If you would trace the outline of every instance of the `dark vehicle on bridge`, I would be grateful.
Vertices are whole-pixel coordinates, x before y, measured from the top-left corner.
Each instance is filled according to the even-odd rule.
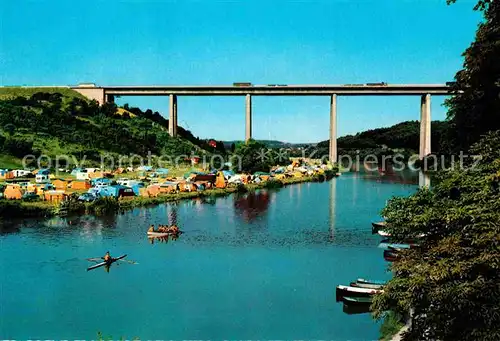
[[[453,81],[448,81],[450,82],[446,82],[446,86],[456,86],[457,82]]]
[[[366,83],[366,86],[385,86],[389,85],[385,82],[381,82],[377,83]]]
[[[238,87],[251,87],[252,85],[252,83],[248,82],[237,82],[233,83],[233,86]]]

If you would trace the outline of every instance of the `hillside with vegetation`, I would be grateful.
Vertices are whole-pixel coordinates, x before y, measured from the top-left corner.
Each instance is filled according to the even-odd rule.
[[[358,133],[354,135],[348,135],[338,138],[337,144],[339,151],[339,155],[346,154],[350,155],[354,154],[359,150],[361,156],[371,154],[390,154],[395,152],[399,152],[407,156],[418,152],[420,137],[420,125],[419,121],[406,121],[389,127],[379,128],[369,130]],[[435,153],[441,153],[445,151],[446,142],[443,138],[447,133],[449,123],[445,121],[433,121],[431,125],[431,150]],[[306,153],[307,154],[317,150],[316,155],[328,155],[329,147],[329,139],[318,143],[317,145],[308,147]]]
[[[2,167],[14,168],[25,155],[31,154],[35,156],[46,155],[53,158],[57,155],[66,155],[81,160],[85,156],[87,161],[100,162],[102,153],[117,156],[139,155],[145,157],[150,153],[154,155],[168,155],[172,157],[194,153],[202,155],[217,151],[203,140],[199,140],[188,131],[179,127],[179,136],[173,139],[168,133],[168,121],[157,112],[149,110],[143,111],[137,108],[119,108],[114,104],[107,104],[100,106],[94,101],[88,101],[69,89],[64,89],[59,92],[55,91],[43,92],[26,91],[26,89],[4,88],[0,92],[0,162],[4,161]],[[220,147],[218,152],[224,152]]]

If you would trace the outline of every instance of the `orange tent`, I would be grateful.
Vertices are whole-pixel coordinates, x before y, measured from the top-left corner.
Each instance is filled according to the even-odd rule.
[[[91,187],[91,185],[89,181],[81,180],[76,180],[71,182],[71,188],[75,190],[83,190],[90,189]]]
[[[65,191],[58,190],[54,190],[56,191],[46,191],[44,194],[44,198],[47,202],[48,201],[56,202],[64,200],[67,195],[63,192]]]
[[[104,172],[100,171],[97,171],[89,173],[89,178],[93,179],[98,178],[103,178],[104,176]]]
[[[226,188],[226,181],[223,173],[218,171],[215,183],[215,186],[218,188]]]
[[[11,185],[7,185],[4,191],[4,197],[7,199],[21,199],[23,194],[23,192],[18,184],[9,184]]]
[[[152,197],[157,197],[160,192],[160,186],[158,185],[151,185],[146,188],[147,196]],[[142,192],[141,195],[143,195]],[[146,196],[145,194],[144,196]]]
[[[66,190],[68,186],[69,182],[68,180],[60,179],[56,179],[52,181],[52,184],[57,188],[55,189],[62,190]]]

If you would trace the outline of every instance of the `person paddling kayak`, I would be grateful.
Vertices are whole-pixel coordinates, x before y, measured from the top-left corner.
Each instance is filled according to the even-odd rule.
[[[103,258],[104,261],[106,262],[110,262],[112,260],[112,256],[111,258],[109,251],[107,251]]]

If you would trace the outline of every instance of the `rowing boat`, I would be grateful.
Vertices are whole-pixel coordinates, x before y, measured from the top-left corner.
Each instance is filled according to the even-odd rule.
[[[390,237],[391,235],[390,233],[384,230],[378,230],[377,232],[380,236],[385,237]]]
[[[379,230],[384,228],[385,226],[386,228],[386,222],[384,221],[380,221],[382,222],[372,222],[372,234],[376,234]]]
[[[180,231],[173,233],[175,232],[164,232],[148,231],[147,234],[148,236],[153,237],[166,237],[170,235],[178,235],[183,233],[183,232],[179,230]]]
[[[147,234],[148,236],[153,237],[167,237],[171,234],[168,232],[154,232],[148,231]]]
[[[385,285],[381,284],[363,283],[355,282],[351,282],[350,285],[352,287],[356,287],[372,289],[380,289]]]
[[[351,297],[368,297],[375,294],[384,292],[380,289],[375,289],[363,288],[346,286],[342,285],[338,285],[336,288],[336,300],[337,302],[342,300],[342,298],[346,296]]]
[[[355,281],[358,283],[373,284],[385,285],[386,283],[386,281],[379,280],[375,280],[359,278]]]
[[[128,255],[122,255],[122,256],[114,258],[108,261],[104,261],[100,263],[99,263],[87,268],[87,271],[91,270],[104,266],[108,266],[117,261],[126,257]]]
[[[344,296],[342,299],[343,303],[347,305],[368,305],[372,303],[372,297],[356,297]]]

